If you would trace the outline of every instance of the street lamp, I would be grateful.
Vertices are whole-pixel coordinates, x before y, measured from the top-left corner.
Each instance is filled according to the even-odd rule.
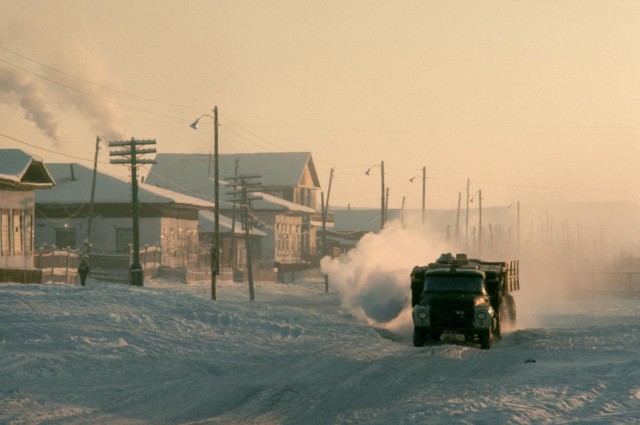
[[[481,256],[482,250],[482,201],[483,199],[482,194],[482,190],[480,189],[472,195],[470,202],[474,203],[473,202],[474,196],[478,195],[479,220],[478,239],[478,252]]]
[[[199,121],[201,118],[206,117],[212,118],[214,122],[214,205],[214,215],[215,219],[214,232],[214,239],[211,251],[211,294],[212,300],[216,300],[216,277],[219,273],[219,258],[220,240],[219,217],[219,175],[218,152],[218,113],[217,106],[214,106],[213,111],[214,115],[203,114],[194,121],[190,126],[190,127],[197,131]]]
[[[381,229],[383,229],[386,220],[385,207],[385,198],[384,167],[384,161],[381,161],[380,165],[373,165],[364,173],[369,176],[372,168],[377,167],[381,168]]]
[[[422,222],[424,226],[425,220],[425,208],[426,178],[427,180],[426,173],[426,168],[427,167],[423,166],[422,171]],[[417,175],[410,178],[409,180],[412,184],[415,179],[417,177],[418,177]]]

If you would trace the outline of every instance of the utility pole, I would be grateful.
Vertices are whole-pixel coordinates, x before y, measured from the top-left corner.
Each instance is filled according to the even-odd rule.
[[[384,161],[381,161],[381,231],[384,227],[386,220],[385,195],[385,184],[384,180],[385,176],[384,167]]]
[[[401,213],[401,225],[403,229],[405,228],[404,219],[404,211],[406,196],[403,196],[402,200]]]
[[[90,254],[91,247],[92,241],[91,237],[92,235],[92,225],[94,204],[97,169],[99,151],[100,147],[99,144],[102,139],[100,136],[96,136],[96,143],[95,148],[94,163],[92,183],[89,212],[88,223],[87,228],[87,232],[86,255]]]
[[[251,218],[251,201],[262,199],[262,197],[253,195],[252,192],[261,186],[261,183],[254,180],[261,177],[258,175],[241,175],[227,178],[225,179],[233,182],[234,192],[228,193],[234,196],[232,203],[238,203],[240,207],[242,225],[244,232],[246,255],[247,274],[249,287],[249,295],[250,301],[254,301],[255,297],[253,277],[252,259],[251,238],[252,221]]]
[[[326,225],[331,189],[334,172],[334,168],[331,168],[327,196],[325,204],[324,195],[321,191],[322,214],[322,222],[323,234],[322,239],[323,253],[323,257],[327,256],[326,241]],[[327,274],[324,275],[325,285],[325,292],[328,292],[329,286],[329,279]]]
[[[215,105],[213,109],[214,117],[214,163],[215,167],[214,178],[214,183],[215,187],[214,190],[215,208],[214,212],[215,220],[215,245],[214,266],[212,269],[212,300],[217,300],[216,287],[216,280],[220,270],[220,228],[219,212],[220,208],[219,185],[219,164],[218,141],[218,109]]]
[[[385,184],[384,179],[385,175],[384,168],[384,161],[381,161],[379,166],[381,170],[381,208],[380,212],[381,218],[381,231],[384,227],[386,219],[385,196]],[[366,175],[370,175],[371,169],[379,165],[374,165],[370,167],[365,172]]]
[[[214,242],[212,246],[211,257],[211,296],[212,300],[217,300],[216,289],[216,282],[220,267],[220,248],[219,205],[219,166],[218,143],[218,109],[215,105],[212,111],[214,115],[203,114],[192,123],[190,127],[197,131],[199,121],[201,118],[206,117],[212,118],[214,122],[214,165],[215,169],[214,176],[214,224]]]
[[[517,245],[518,251],[520,248],[520,201],[518,201],[517,204]]]
[[[468,229],[469,231],[469,203],[470,199],[469,196],[470,184],[470,180],[468,177],[467,181],[466,198],[466,222],[465,235],[465,239],[467,247],[468,247],[468,242],[469,234]]]
[[[131,166],[132,183],[132,210],[133,232],[133,260],[130,269],[129,284],[136,286],[143,286],[143,269],[139,257],[139,217],[138,194],[137,168],[139,164],[155,164],[156,160],[138,158],[138,155],[152,153],[156,153],[156,148],[138,148],[138,146],[145,145],[156,145],[156,140],[137,140],[133,138],[129,141],[109,141],[109,147],[123,147],[124,149],[110,152],[110,156],[120,156],[125,158],[109,160],[113,164],[125,164]]]
[[[388,208],[390,192],[390,188],[386,186],[385,210],[384,208],[384,218],[385,224],[387,219],[388,213]]]
[[[426,196],[426,166],[423,166],[422,173],[422,221],[423,227],[425,224],[425,219],[426,211],[425,206]]]
[[[461,194],[459,191],[458,198],[457,211],[456,230],[456,242],[458,242],[459,238],[459,228],[460,220],[461,200]]]
[[[482,191],[480,190],[478,191],[479,197],[479,221],[478,242],[478,251],[481,256],[482,252]]]
[[[236,224],[236,206],[234,202],[232,210],[232,218],[231,241],[231,263],[235,269],[236,266],[236,256],[237,244],[235,232]],[[234,177],[237,177],[238,174],[239,158],[236,158],[235,160]]]

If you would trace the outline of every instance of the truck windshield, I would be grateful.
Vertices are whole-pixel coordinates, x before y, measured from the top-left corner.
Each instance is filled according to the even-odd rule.
[[[441,275],[435,275],[427,276],[425,280],[425,292],[433,292],[456,291],[480,293],[484,293],[485,292],[482,279],[480,276],[468,275],[460,275],[445,274]]]

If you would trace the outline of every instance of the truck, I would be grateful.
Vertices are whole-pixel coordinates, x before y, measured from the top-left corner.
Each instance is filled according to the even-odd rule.
[[[512,293],[520,289],[518,260],[493,262],[467,258],[466,254],[453,255],[449,253],[445,253],[433,263],[423,266],[415,266],[411,273],[411,300],[414,329],[413,336],[413,346],[420,347],[426,343],[439,341],[443,334],[462,334],[466,343],[479,343],[481,349],[490,349],[494,337],[498,338],[510,327],[516,326],[516,306]]]

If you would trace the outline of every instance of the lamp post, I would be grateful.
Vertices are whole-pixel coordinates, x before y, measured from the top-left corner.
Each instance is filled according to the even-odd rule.
[[[425,222],[425,206],[426,184],[426,166],[423,166],[422,171],[422,223],[424,226]],[[414,176],[409,179],[409,180],[412,184],[417,176]]]
[[[381,230],[383,230],[386,219],[385,198],[384,167],[384,161],[381,161],[380,165],[374,165],[370,167],[365,173],[366,175],[370,175],[371,169],[378,166],[381,170]]]
[[[199,121],[201,118],[206,117],[212,118],[214,122],[214,205],[214,215],[215,219],[214,232],[214,239],[211,251],[211,296],[212,300],[216,300],[216,280],[219,273],[219,260],[220,240],[219,217],[219,175],[218,152],[218,113],[217,106],[214,106],[213,111],[214,115],[203,114],[194,121],[190,126],[190,127],[197,131]]]

